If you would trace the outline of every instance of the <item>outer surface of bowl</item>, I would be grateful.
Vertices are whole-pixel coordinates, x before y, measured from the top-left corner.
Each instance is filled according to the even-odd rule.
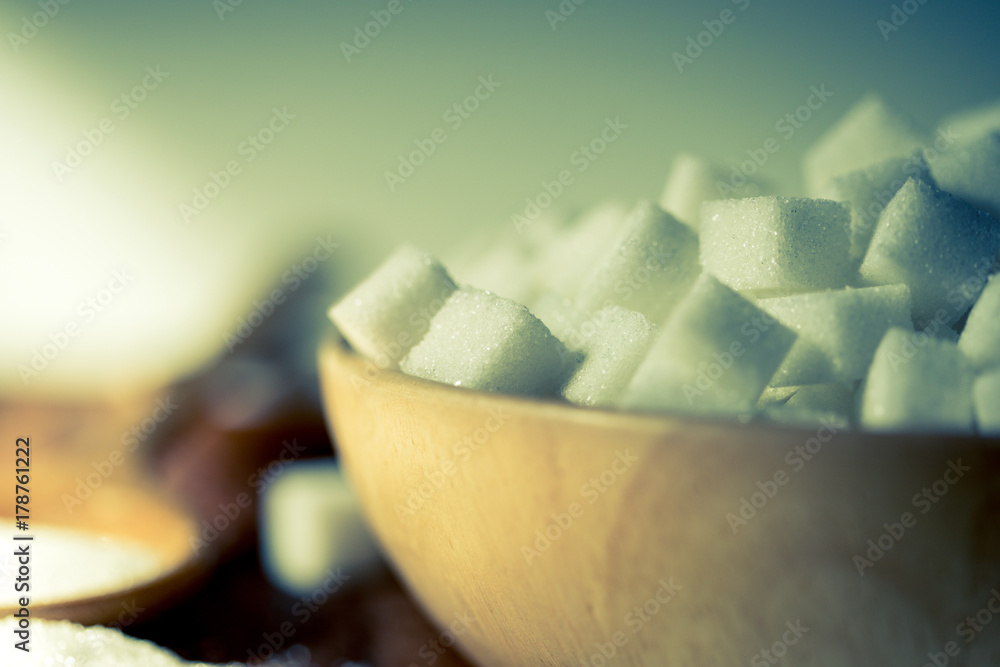
[[[995,533],[999,453],[994,443],[970,438],[877,435],[705,421],[604,411],[464,390],[377,369],[336,341],[323,345],[320,360],[325,405],[343,462],[377,537],[415,595],[470,656],[485,665],[572,664],[744,665],[779,641],[796,665],[836,652],[854,664],[888,664],[906,650],[918,661],[952,638],[956,621],[976,610],[1000,560]]]

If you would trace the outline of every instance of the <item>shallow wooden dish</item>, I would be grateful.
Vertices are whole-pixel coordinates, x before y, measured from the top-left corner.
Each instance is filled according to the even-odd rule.
[[[585,409],[552,400],[532,400],[465,390],[377,369],[336,338],[323,344],[319,363],[325,406],[341,457],[373,530],[404,581],[443,630],[438,642],[453,642],[482,665],[625,664],[732,665],[750,663],[756,654],[782,641],[793,665],[832,650],[862,666],[910,650],[917,659],[953,639],[956,620],[978,609],[984,587],[998,572],[1000,541],[996,537],[1000,487],[1000,451],[995,440],[934,435],[875,435]],[[918,611],[934,625],[932,638],[899,615],[899,610]],[[927,511],[914,498],[925,488],[941,491]],[[808,642],[789,631],[797,621],[809,629]],[[913,517],[900,536],[892,537],[906,512]]]
[[[187,593],[207,574],[215,550],[208,548],[193,552],[192,545],[198,536],[195,521],[179,506],[162,495],[140,486],[108,483],[100,487],[70,515],[66,511],[62,497],[55,489],[36,485],[32,495],[30,529],[17,535],[32,535],[40,525],[68,528],[95,536],[124,540],[157,554],[161,564],[160,576],[102,593],[46,602],[29,593],[31,617],[68,620],[85,625],[101,624],[125,627],[142,620]],[[14,542],[6,530],[7,544],[12,550],[21,544],[28,544],[35,555],[49,547],[45,539],[37,534],[32,542]],[[68,558],[64,567],[85,581],[88,573]],[[9,527],[14,525],[14,515],[4,512],[0,517]],[[0,607],[0,617],[14,613],[18,607]],[[45,573],[34,567],[30,576],[44,577]]]

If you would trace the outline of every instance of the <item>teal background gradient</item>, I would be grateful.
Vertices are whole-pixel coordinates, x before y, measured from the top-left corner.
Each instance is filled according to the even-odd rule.
[[[804,102],[812,86],[825,86],[834,96],[765,163],[758,174],[789,195],[800,193],[800,161],[809,144],[865,92],[876,91],[928,133],[944,115],[1000,98],[1000,5],[987,2],[764,1],[674,3],[583,1],[561,23],[549,23],[561,3],[400,0],[401,11],[348,63],[341,47],[390,2],[190,2],[109,2],[72,0],[16,49],[10,38],[39,7],[37,1],[0,3],[0,175],[0,298],[7,300],[0,392],[91,390],[95,366],[159,356],[106,374],[111,388],[160,382],[212,355],[260,291],[321,232],[341,243],[338,265],[345,282],[360,276],[396,243],[408,240],[444,254],[478,233],[515,233],[509,218],[569,164],[571,153],[598,134],[607,118],[619,118],[629,128],[558,197],[557,208],[571,210],[609,198],[657,197],[672,158],[682,150],[725,161],[741,160],[775,133],[775,123]],[[136,284],[37,381],[26,387],[13,369],[71,317],[80,299],[105,283],[113,268],[124,266],[137,273]],[[231,159],[242,168],[204,211],[185,222],[179,208]],[[61,182],[51,165],[109,116],[116,128]],[[393,192],[384,176],[438,127],[448,138]],[[157,65],[170,74],[123,120],[113,114],[112,103]],[[725,10],[736,18],[680,73],[673,57]],[[267,124],[275,107],[295,117],[251,163],[238,146]],[[456,129],[443,116],[490,75],[500,86]],[[914,11],[898,29],[884,36],[877,24],[903,5]]]

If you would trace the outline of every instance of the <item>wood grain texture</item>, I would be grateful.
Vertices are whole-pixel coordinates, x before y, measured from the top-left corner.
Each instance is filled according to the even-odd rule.
[[[456,638],[463,650],[482,665],[591,664],[591,657],[614,650],[609,664],[743,664],[782,634],[785,622],[801,618],[819,641],[876,642],[863,628],[907,609],[947,637],[962,611],[975,610],[982,580],[997,575],[1000,555],[987,536],[998,527],[995,513],[1000,464],[997,441],[929,435],[874,435],[584,409],[553,400],[532,400],[465,390],[381,370],[352,353],[340,339],[330,339],[320,350],[320,373],[328,418],[343,462],[372,528],[407,585],[443,629],[465,616],[474,619]],[[907,511],[916,523],[861,574],[855,560]],[[959,461],[967,470],[922,514],[913,499]],[[841,581],[844,601],[834,609],[809,587]],[[878,609],[886,590],[904,602]],[[746,498],[745,523],[735,521]]]

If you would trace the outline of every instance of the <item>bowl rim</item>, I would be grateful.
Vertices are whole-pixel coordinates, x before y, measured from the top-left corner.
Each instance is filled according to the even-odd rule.
[[[511,406],[521,413],[537,418],[569,419],[604,428],[616,427],[657,432],[673,432],[682,427],[696,427],[738,431],[748,429],[777,430],[786,435],[801,434],[805,440],[813,436],[822,425],[808,426],[767,421],[754,413],[745,413],[738,416],[716,417],[672,411],[646,411],[577,405],[559,397],[545,396],[534,397],[466,388],[407,374],[399,370],[383,367],[354,350],[336,326],[331,322],[327,331],[320,339],[317,353],[321,376],[325,355],[333,354],[346,365],[361,369],[367,381],[380,380],[389,392],[410,395],[423,395],[432,389],[451,403],[471,407]],[[848,433],[874,445],[898,443],[900,438],[914,439],[913,446],[924,444],[979,447],[986,449],[1000,448],[1000,436],[992,437],[975,433],[960,433],[952,431],[871,431],[851,423],[847,428],[837,430],[837,434]]]

